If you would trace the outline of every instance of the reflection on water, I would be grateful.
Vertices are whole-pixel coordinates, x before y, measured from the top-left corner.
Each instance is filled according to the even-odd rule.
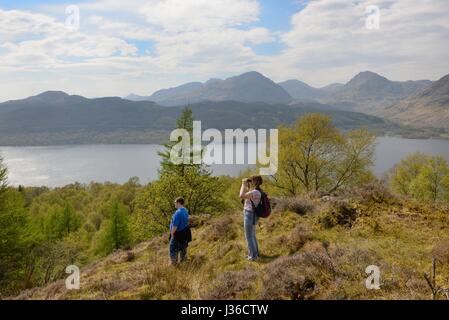
[[[92,181],[103,182],[108,181],[122,183],[128,181],[130,177],[137,176],[144,183],[156,179],[160,159],[157,153],[162,148],[157,145],[89,145],[85,146],[31,147],[0,147],[0,153],[3,157],[9,170],[9,182],[13,185],[19,185],[36,186],[45,185],[53,187],[60,186],[75,182],[88,183]],[[411,153],[418,151],[428,154],[442,155],[449,160],[449,141],[443,140],[415,140],[383,137],[378,139],[376,149],[374,170],[377,175],[381,175],[391,168],[401,159]],[[212,169],[216,175],[237,175],[249,165],[213,165]],[[233,146],[226,145],[224,153]]]

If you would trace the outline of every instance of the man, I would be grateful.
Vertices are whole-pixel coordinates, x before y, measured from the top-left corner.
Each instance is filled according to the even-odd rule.
[[[178,265],[178,256],[180,256],[180,260],[181,262],[185,261],[187,254],[187,250],[188,244],[191,240],[191,236],[189,224],[189,215],[187,210],[184,206],[184,199],[180,197],[175,200],[175,208],[177,209],[173,215],[170,226],[170,244],[169,248],[170,258],[173,265]]]

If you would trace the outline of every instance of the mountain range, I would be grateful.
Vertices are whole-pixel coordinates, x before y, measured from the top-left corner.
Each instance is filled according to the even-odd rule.
[[[449,126],[449,75],[446,76],[414,95],[386,109],[384,113],[384,116],[401,123],[418,127],[428,127],[443,128],[447,129]]]
[[[164,106],[176,106],[207,101],[218,101],[261,102],[271,104],[289,104],[297,102],[315,101],[341,109],[361,112],[378,115],[384,109],[419,92],[433,83],[429,80],[407,81],[403,82],[390,80],[373,72],[365,71],[358,74],[345,84],[337,83],[321,88],[316,88],[296,79],[291,79],[280,83],[276,83],[257,72],[250,72],[223,80],[217,79],[212,79],[204,83],[198,82],[187,83],[177,87],[160,90],[148,96],[129,95],[126,99],[137,101],[152,101]]]
[[[294,100],[285,90],[270,79],[257,72],[249,72],[241,75],[228,78],[224,80],[218,79],[212,79],[204,83],[196,82],[188,83],[174,88],[164,89],[156,92],[148,97],[144,97],[132,95],[126,98],[135,101],[142,100],[152,101],[164,106],[176,106],[208,101],[234,101],[251,103],[254,102],[260,102],[272,104],[288,104]]]
[[[411,95],[416,93],[432,84],[430,80],[408,81],[402,82],[396,81],[392,81],[375,73],[369,71],[365,71],[358,74],[347,83],[332,94],[320,99],[321,102],[330,104],[345,109],[358,111],[373,114],[379,114],[379,111]]]
[[[166,107],[147,101],[132,101],[116,97],[90,99],[55,91],[50,91],[26,99],[5,102],[0,104],[0,145],[48,145],[110,143],[159,143],[168,139],[168,133],[176,126],[176,120],[186,106]],[[290,104],[271,104],[259,102],[250,103],[235,101],[209,101],[190,104],[196,119],[202,121],[203,129],[216,128],[220,130],[236,128],[275,128],[282,123],[291,123],[306,113],[317,112],[331,115],[336,125],[343,129],[351,129],[363,126],[379,131],[389,130],[392,125],[378,117],[355,112],[339,110],[316,102],[305,102]]]
[[[126,98],[110,97],[92,99],[57,91],[50,91],[24,99],[0,103],[0,145],[34,145],[100,143],[158,143],[167,138],[167,134],[175,125],[175,121],[187,104],[191,106],[197,119],[203,121],[204,128],[273,128],[282,123],[290,123],[303,114],[310,112],[319,112],[332,115],[336,124],[344,129],[365,126],[382,133],[403,134],[405,129],[407,136],[426,137],[433,128],[430,136],[440,135],[449,130],[449,75],[434,83],[427,80],[399,82],[390,80],[367,70],[358,74],[346,84],[334,84],[321,88],[315,88],[297,80],[290,80],[278,84],[258,72],[251,72],[223,80],[212,79],[204,83],[194,82],[177,87],[158,91],[149,97],[133,95]],[[426,134],[421,134],[423,128]]]

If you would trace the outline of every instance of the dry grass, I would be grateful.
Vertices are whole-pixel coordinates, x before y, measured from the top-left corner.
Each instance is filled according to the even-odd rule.
[[[211,285],[206,287],[204,291],[201,295],[201,298],[209,300],[218,300],[245,299],[250,297],[255,288],[255,283],[258,277],[256,271],[250,267],[239,271],[231,271],[225,272],[212,281]]]
[[[431,295],[422,274],[430,271],[433,256],[439,260],[437,281],[441,287],[449,287],[449,214],[445,207],[433,206],[393,199],[373,187],[370,192],[323,201],[289,199],[277,204],[276,212],[268,219],[261,219],[257,231],[262,258],[256,263],[246,261],[246,244],[244,239],[242,213],[237,213],[198,223],[193,230],[194,239],[189,248],[189,260],[176,269],[168,264],[168,237],[157,237],[128,251],[120,251],[83,269],[81,275],[81,291],[66,291],[63,280],[44,288],[28,290],[17,298],[24,299],[299,299],[428,299]],[[367,290],[365,286],[365,268],[370,265],[378,265],[381,271],[381,290]]]

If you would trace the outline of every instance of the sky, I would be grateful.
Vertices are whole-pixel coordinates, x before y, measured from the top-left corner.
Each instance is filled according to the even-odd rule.
[[[250,71],[258,71],[277,82],[296,78],[318,88],[336,82],[345,83],[359,72],[369,70],[398,81],[425,79],[436,80],[449,73],[449,1],[445,0],[171,0],[61,0],[0,0],[0,101],[23,98],[49,90],[59,90],[88,97],[113,96],[125,96],[131,93],[149,95],[157,90],[193,81],[206,81],[211,78],[224,78]]]

